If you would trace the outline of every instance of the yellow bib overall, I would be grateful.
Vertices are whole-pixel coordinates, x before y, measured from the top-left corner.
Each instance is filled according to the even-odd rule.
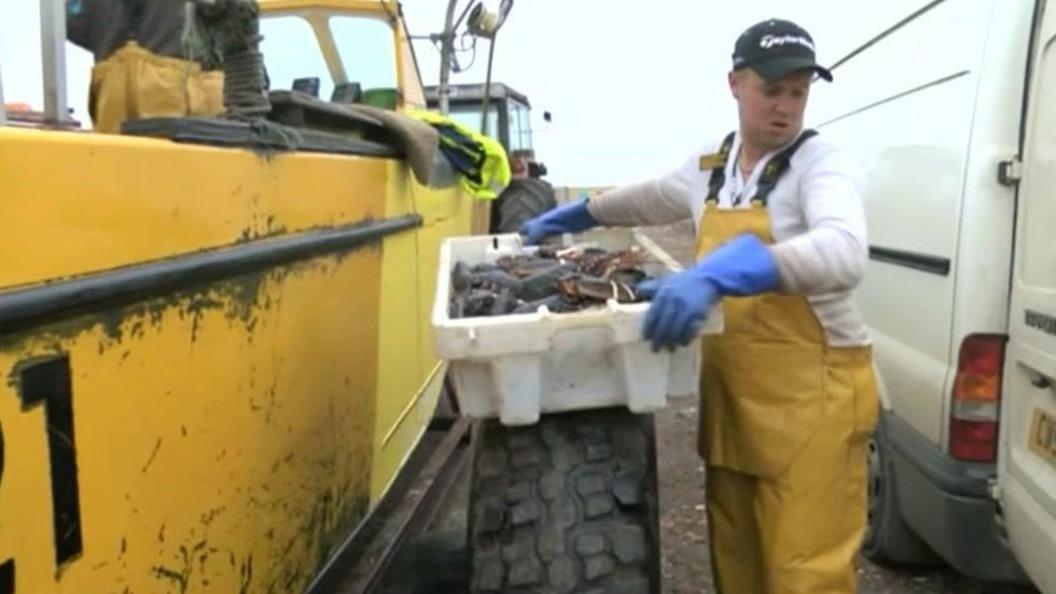
[[[725,333],[704,339],[701,391],[699,450],[707,465],[706,493],[713,571],[720,594],[854,594],[856,586],[855,560],[866,526],[866,445],[878,415],[878,402],[869,347],[839,348],[827,346],[825,333],[805,296],[768,293],[749,297],[725,297],[722,302],[725,319]],[[757,195],[748,209],[718,209],[717,188],[713,188],[701,220],[696,249],[697,259],[738,234],[753,233],[766,243],[774,243],[765,195]],[[771,190],[782,167],[768,185]]]
[[[93,67],[89,101],[89,109],[95,131],[107,133],[119,133],[121,124],[126,120],[153,117],[214,116],[223,112],[223,74],[218,71],[203,71],[198,63],[157,55],[134,42],[127,43]]]

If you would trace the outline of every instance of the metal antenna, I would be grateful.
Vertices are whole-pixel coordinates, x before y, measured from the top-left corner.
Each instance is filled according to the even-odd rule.
[[[451,55],[453,51],[454,16],[458,0],[450,0],[446,12],[444,31],[441,35],[441,68],[438,92],[440,112],[445,115],[449,113],[449,83],[451,64]]]

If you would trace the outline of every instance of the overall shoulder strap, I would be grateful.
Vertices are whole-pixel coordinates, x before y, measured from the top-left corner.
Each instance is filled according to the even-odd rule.
[[[814,130],[808,129],[801,133],[798,139],[792,144],[770,159],[758,181],[755,195],[751,200],[753,204],[757,203],[766,206],[769,195],[773,190],[782,175],[788,170],[791,159],[797,150],[809,139],[819,134]]]
[[[725,182],[725,168],[733,145],[736,131],[729,133],[725,138],[721,144],[715,164],[712,168],[709,183],[709,192],[705,202],[718,203],[718,195],[722,188]]]

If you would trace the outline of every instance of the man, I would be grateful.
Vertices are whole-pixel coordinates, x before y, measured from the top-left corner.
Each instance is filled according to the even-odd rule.
[[[203,71],[199,64],[183,59],[181,37],[185,20],[185,0],[67,0],[67,36],[70,41],[93,53],[97,64],[93,67],[89,99],[89,110],[95,130],[110,133],[119,133],[121,123],[128,119],[171,116],[211,116],[223,112],[223,74],[216,71]]]
[[[795,23],[773,19],[753,25],[736,40],[728,86],[739,108],[739,130],[695,154],[679,169],[657,180],[613,190],[596,199],[562,206],[526,223],[521,231],[531,243],[555,233],[583,231],[597,224],[628,225],[671,223],[691,216],[697,223],[696,266],[640,287],[652,300],[642,332],[656,349],[688,344],[709,310],[721,301],[725,320],[724,334],[704,339],[699,449],[707,464],[706,482],[711,552],[717,588],[722,594],[852,594],[856,589],[855,559],[866,525],[866,444],[877,418],[878,406],[867,333],[853,302],[852,291],[862,277],[868,254],[863,209],[845,156],[820,135],[801,127],[813,77],[832,81],[831,73],[816,63],[812,37]]]

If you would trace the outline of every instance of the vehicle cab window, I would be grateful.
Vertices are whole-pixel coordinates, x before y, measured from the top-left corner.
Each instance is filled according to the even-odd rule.
[[[284,14],[263,17],[259,23],[263,38],[261,45],[271,89],[280,90],[291,89],[296,79],[315,77],[319,79],[319,98],[329,101],[335,87],[335,76],[343,78],[340,82],[358,82],[363,90],[375,88],[398,88],[396,57],[393,31],[388,23],[380,19],[364,16],[327,16],[316,14]]]
[[[510,142],[510,151],[525,150],[532,150],[532,140],[530,115],[529,108],[521,102],[511,99],[509,103],[510,133],[509,144]]]

